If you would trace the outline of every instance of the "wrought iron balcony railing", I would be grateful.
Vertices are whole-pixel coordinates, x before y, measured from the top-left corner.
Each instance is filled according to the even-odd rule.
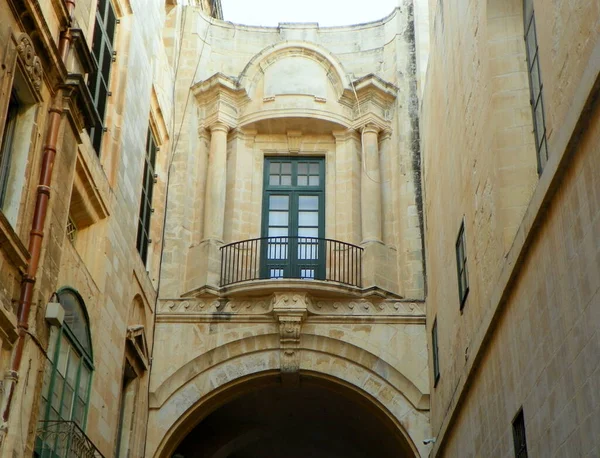
[[[34,457],[45,458],[104,458],[104,457],[82,430],[74,421],[40,421],[38,425]]]
[[[245,281],[265,279],[300,279],[330,281],[360,287],[362,274],[362,248],[348,243],[330,239],[307,237],[263,237],[231,243],[221,247],[221,266],[220,285],[225,286]]]

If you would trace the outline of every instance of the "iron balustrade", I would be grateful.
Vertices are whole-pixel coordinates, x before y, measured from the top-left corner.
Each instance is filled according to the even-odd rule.
[[[73,421],[62,421],[42,421],[38,422],[38,428],[36,434],[36,440],[34,457],[45,458],[104,458],[104,457],[80,427]]]
[[[221,264],[220,285],[225,286],[245,281],[284,278],[329,281],[360,287],[362,275],[362,247],[331,239],[295,236],[297,237],[264,237],[230,243],[221,247]]]

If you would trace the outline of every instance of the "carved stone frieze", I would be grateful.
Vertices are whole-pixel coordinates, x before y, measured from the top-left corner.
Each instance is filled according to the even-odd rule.
[[[39,93],[42,83],[43,72],[41,62],[39,58],[36,54],[32,40],[27,33],[20,33],[15,36],[16,47],[19,59],[25,71],[27,76],[33,87]]]
[[[235,299],[231,300],[214,298],[216,299],[204,299],[174,300],[160,301],[158,309],[158,313],[163,314],[213,314],[218,313],[229,314],[262,315],[270,313],[272,309],[271,303],[268,298],[251,299]]]
[[[325,300],[315,300],[308,308],[309,312],[316,315],[366,315],[379,316],[383,315],[404,316],[420,316],[425,314],[424,304],[415,302],[387,301],[379,301],[379,302],[364,300],[345,301]]]

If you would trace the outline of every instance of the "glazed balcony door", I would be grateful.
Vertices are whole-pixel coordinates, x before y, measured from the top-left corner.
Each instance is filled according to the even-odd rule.
[[[325,262],[324,229],[324,159],[292,158],[266,158],[265,163],[265,186],[263,206],[263,237],[268,238],[263,241],[262,256],[262,278],[290,278],[323,279]]]

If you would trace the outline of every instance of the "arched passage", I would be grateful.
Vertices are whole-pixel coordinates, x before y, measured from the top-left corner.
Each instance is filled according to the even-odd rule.
[[[430,448],[421,442],[431,435],[428,418],[428,403],[427,396],[414,391],[407,379],[379,359],[341,342],[330,339],[304,338],[300,347],[300,387],[311,390],[288,395],[280,384],[280,362],[276,336],[266,336],[244,339],[233,346],[225,345],[203,355],[178,370],[151,393],[151,412],[149,420],[148,456],[171,458],[178,448],[192,432],[212,414],[223,408],[221,415],[232,417],[237,407],[226,407],[240,397],[251,396],[239,405],[249,411],[254,396],[254,405],[274,404],[274,398],[259,393],[262,389],[281,390],[282,403],[288,402],[286,411],[292,411],[294,405],[306,406],[310,403],[301,401],[307,396],[333,400],[328,410],[335,412],[348,412],[350,406],[356,407],[352,414],[340,415],[344,418],[365,418],[368,424],[379,424],[379,429],[396,438],[391,444],[385,445],[382,439],[383,453],[390,448],[404,450],[406,454],[393,456],[426,456]],[[236,449],[269,431],[268,426],[259,431],[251,425],[245,430],[241,430],[232,436],[223,444]],[[360,447],[365,448],[375,436],[366,433]],[[302,418],[321,418],[320,414],[312,416],[313,408],[302,414]],[[328,425],[336,423],[332,413],[324,423]],[[274,411],[266,416],[281,417],[282,413]],[[250,418],[265,417],[256,411]],[[342,430],[353,431],[347,424]],[[328,435],[341,431],[333,429]],[[196,431],[207,428],[208,423]]]
[[[274,373],[264,377],[260,384],[252,384],[231,397],[223,393],[229,400],[206,415],[198,414],[203,419],[176,445],[175,454],[188,458],[252,458],[285,456],[291,458],[309,457],[318,458],[359,458],[376,456],[382,458],[414,457],[415,453],[410,444],[393,421],[379,406],[342,384],[307,373],[302,373],[299,385],[290,386],[282,385],[278,376]]]

